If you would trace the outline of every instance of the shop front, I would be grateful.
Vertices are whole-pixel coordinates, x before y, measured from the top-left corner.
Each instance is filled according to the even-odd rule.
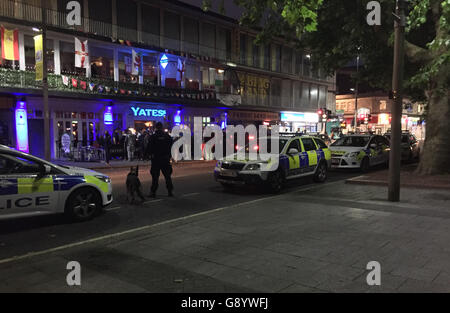
[[[236,110],[229,110],[227,113],[228,121],[228,125],[242,125],[247,126],[245,125],[253,124],[257,126],[261,125],[265,125],[267,126],[275,124],[280,121],[280,117],[279,113],[275,112],[246,111]]]
[[[319,126],[319,116],[317,113],[307,112],[289,112],[285,111],[281,113],[281,117],[282,127],[280,128],[280,132],[287,132],[310,133],[315,133],[320,131]]]

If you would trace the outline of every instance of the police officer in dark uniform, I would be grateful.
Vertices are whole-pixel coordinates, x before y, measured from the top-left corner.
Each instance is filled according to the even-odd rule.
[[[173,142],[172,137],[163,130],[163,126],[161,122],[156,123],[156,132],[150,137],[149,142],[148,148],[152,163],[150,172],[152,176],[152,181],[151,192],[150,197],[155,197],[159,182],[160,172],[162,172],[165,178],[167,188],[169,197],[173,197],[173,186],[171,177],[172,171],[172,167],[170,163],[171,157],[171,150]]]

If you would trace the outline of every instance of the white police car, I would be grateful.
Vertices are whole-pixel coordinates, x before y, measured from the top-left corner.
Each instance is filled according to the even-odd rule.
[[[215,180],[227,188],[232,186],[241,185],[262,185],[268,187],[270,191],[277,192],[281,190],[285,181],[306,176],[312,176],[316,182],[323,182],[327,179],[331,158],[331,153],[326,145],[321,139],[310,136],[292,136],[288,135],[277,138],[279,144],[279,148],[275,163],[268,157],[259,160],[239,159],[238,153],[217,162],[214,172]],[[248,155],[249,149],[249,144],[245,148],[245,154]],[[268,141],[268,149],[270,146],[270,138],[262,138]]]
[[[0,146],[0,219],[41,215],[55,213],[64,213],[73,220],[82,221],[90,219],[113,201],[112,192],[112,186],[110,178],[102,174],[86,169],[73,167],[59,166],[25,153],[20,152],[5,146]]]
[[[389,150],[390,143],[385,137],[377,135],[366,135],[353,135],[345,136],[340,138],[330,145],[331,155],[332,155],[331,162],[331,168],[350,169],[360,169],[364,172],[367,172],[371,166],[382,164],[387,164],[389,160]]]

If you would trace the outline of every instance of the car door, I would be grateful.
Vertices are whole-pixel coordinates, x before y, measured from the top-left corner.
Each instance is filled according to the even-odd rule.
[[[58,205],[58,192],[54,192],[55,189],[52,175],[42,175],[43,164],[36,160],[20,154],[10,153],[5,153],[0,155],[2,166],[8,166],[1,170],[0,181],[0,215],[17,215],[36,212],[50,212],[55,210]]]
[[[381,154],[380,157],[380,163],[385,164],[383,163],[387,163],[389,159],[390,149],[390,143],[388,139],[382,136],[378,136],[378,141],[380,145]]]
[[[301,174],[302,152],[300,142],[298,138],[295,138],[290,142],[286,151],[286,155],[288,158],[289,164],[288,177],[293,176],[295,176]],[[298,151],[294,154],[290,154],[291,149],[295,149]]]
[[[305,168],[304,173],[309,173],[314,172],[318,164],[318,159],[317,150],[318,148],[312,138],[301,138],[302,145],[304,153],[306,153],[307,159],[305,163]]]

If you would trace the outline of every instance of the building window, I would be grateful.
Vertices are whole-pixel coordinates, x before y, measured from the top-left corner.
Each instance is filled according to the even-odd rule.
[[[257,45],[253,43],[252,45],[252,63],[253,67],[259,68],[261,67],[260,58],[260,47]],[[251,41],[253,42],[253,40]]]
[[[295,52],[295,74],[300,75],[302,75],[302,54],[300,52],[296,51]]]
[[[244,65],[246,65],[247,47],[247,36],[243,34],[241,34],[240,37],[240,63]]]
[[[132,72],[132,57],[131,53],[119,52],[118,57],[119,55],[119,61],[118,59],[119,67],[119,81],[122,82],[132,82],[137,83],[137,78],[131,74]]]
[[[184,38],[184,50],[188,52],[194,53],[198,53],[199,37],[199,24],[196,20],[186,17],[183,18]]]
[[[303,57],[303,75],[307,77],[311,76],[311,55],[309,54],[305,54]]]
[[[282,60],[282,71],[285,73],[292,73],[292,49],[289,47],[283,47]]]
[[[112,49],[107,49],[94,46],[90,45],[89,49],[91,65],[91,75],[93,78],[106,79],[114,79],[114,58]]]
[[[61,70],[61,74],[66,75],[76,75],[80,76],[86,74],[86,70],[82,68],[76,68],[75,65],[75,45],[72,41],[71,43],[62,41],[60,43],[60,54]]]
[[[266,70],[270,70],[271,68],[271,49],[270,45],[265,45],[263,49],[264,53],[264,63],[263,68]]]
[[[180,38],[180,16],[177,14],[168,11],[164,11],[164,36],[171,39],[179,40]]]
[[[216,30],[216,28],[214,24],[206,23],[202,23],[201,49],[200,54],[211,57],[214,57],[215,53]]]
[[[273,79],[271,82],[271,89],[270,87],[271,93],[271,106],[281,106],[281,95],[282,81],[279,79]]]
[[[185,78],[185,88],[188,89],[195,90],[199,90],[200,82],[200,70],[198,65],[194,63],[186,63]]]
[[[149,55],[144,55],[143,58],[143,72],[144,84],[156,86],[159,82],[158,81],[157,69],[158,63],[158,54],[151,54]]]
[[[281,71],[281,46],[276,44],[272,45],[272,51],[271,55],[272,59],[272,71],[279,72]]]
[[[135,2],[131,0],[118,0],[117,3],[117,22],[118,26],[125,28],[136,30],[137,28],[137,6]],[[130,38],[124,37],[119,37],[126,40],[130,40]]]
[[[35,47],[34,40],[32,36],[24,35],[25,60],[25,67],[27,71],[35,71]],[[47,68],[49,73],[54,73],[54,54],[53,39],[47,39],[46,55],[47,59]]]
[[[216,47],[217,51],[217,55],[216,57],[220,60],[230,60],[231,58],[231,32],[230,30],[219,27],[218,26],[217,34]]]
[[[142,4],[142,21],[144,21],[142,24],[142,39],[144,42],[146,44],[154,46],[160,46],[160,9],[158,8]]]

